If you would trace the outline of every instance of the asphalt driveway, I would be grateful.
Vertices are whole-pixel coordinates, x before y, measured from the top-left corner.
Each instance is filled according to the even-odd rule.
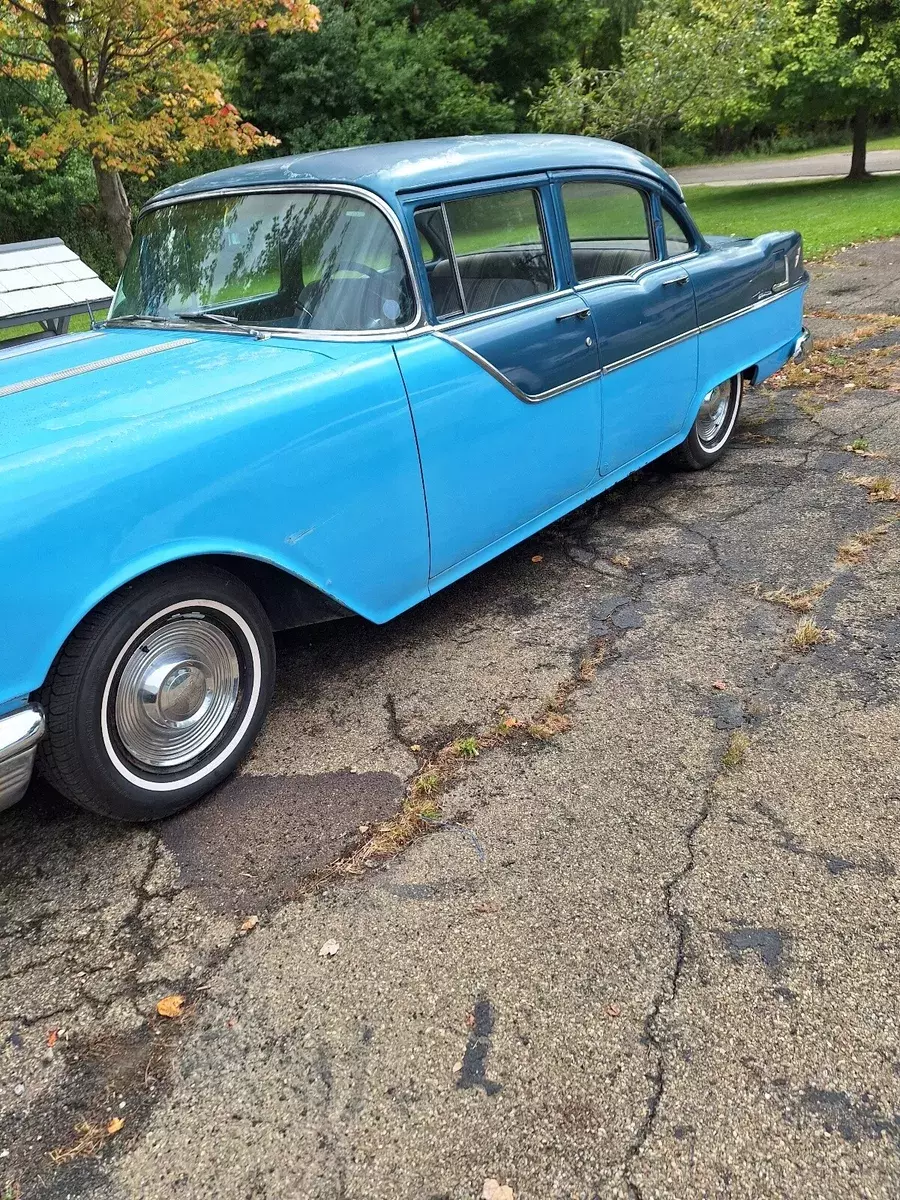
[[[666,461],[648,469],[386,628],[351,622],[283,637],[278,702],[246,772],[201,806],[157,828],[117,828],[73,810],[39,786],[0,825],[0,1197],[240,1200],[510,1200],[612,1197],[895,1197],[900,1189],[900,1050],[898,1040],[900,781],[898,777],[900,337],[896,319],[864,316],[878,305],[851,253],[822,270],[809,301],[822,351],[777,386],[751,394],[734,450],[710,473],[683,474]],[[431,831],[395,856],[333,879],[326,868],[352,856],[424,773],[445,777]],[[157,1015],[159,999],[184,996],[180,1016]],[[794,646],[801,620],[813,619],[811,646]],[[893,264],[895,244],[866,252]]]

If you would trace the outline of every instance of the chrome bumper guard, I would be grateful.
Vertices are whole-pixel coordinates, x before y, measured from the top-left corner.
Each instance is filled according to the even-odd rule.
[[[791,356],[791,362],[801,362],[806,358],[812,345],[812,336],[807,328],[803,327],[802,331],[795,341]]]
[[[0,811],[16,803],[24,794],[30,781],[37,745],[45,732],[45,719],[42,709],[35,705],[0,717]]]

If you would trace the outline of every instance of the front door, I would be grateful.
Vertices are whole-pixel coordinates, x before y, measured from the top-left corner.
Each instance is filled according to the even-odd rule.
[[[591,309],[603,373],[601,474],[611,474],[644,455],[680,432],[694,401],[697,385],[698,332],[693,285],[682,263],[666,260],[661,238],[654,237],[650,196],[638,187],[619,181],[578,179],[561,182],[561,197],[571,248],[576,290]]]
[[[419,205],[415,215],[433,313],[433,331],[395,345],[409,397],[420,451],[431,536],[431,575],[435,578],[461,564],[586,487],[595,478],[600,445],[599,359],[588,306],[572,289],[559,289],[547,238],[540,186],[509,188]]]

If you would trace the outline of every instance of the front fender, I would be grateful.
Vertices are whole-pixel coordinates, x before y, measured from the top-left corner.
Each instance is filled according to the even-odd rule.
[[[62,643],[88,611],[118,587],[165,563],[206,554],[239,555],[275,565],[372,621],[384,621],[427,594],[428,542],[421,474],[409,407],[390,343],[330,344],[333,362],[312,373],[281,371],[261,385],[226,389],[200,403],[183,402],[103,430],[95,412],[80,417],[50,445],[6,455],[0,467],[0,702],[34,692],[42,683]]]

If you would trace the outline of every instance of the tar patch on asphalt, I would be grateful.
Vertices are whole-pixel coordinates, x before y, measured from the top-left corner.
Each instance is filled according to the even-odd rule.
[[[323,869],[360,841],[359,826],[393,816],[402,802],[405,787],[398,777],[387,772],[353,773],[348,771],[316,775],[264,776],[244,775],[231,779],[207,799],[162,824],[162,839],[178,865],[181,883],[213,910],[244,914],[262,911],[291,894],[303,878]]]
[[[458,1089],[481,1088],[487,1096],[492,1096],[501,1090],[502,1084],[488,1079],[486,1073],[488,1057],[494,1025],[494,1009],[485,996],[481,995],[475,1003],[472,1015],[472,1024],[460,1071],[456,1083]]]

